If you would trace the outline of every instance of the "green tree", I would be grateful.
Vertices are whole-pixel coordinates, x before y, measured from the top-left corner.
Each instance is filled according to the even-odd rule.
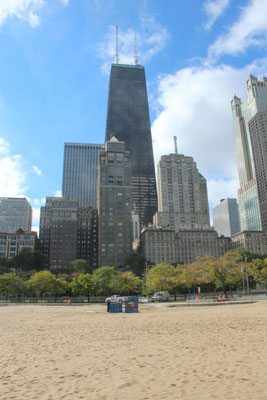
[[[227,288],[235,286],[240,286],[242,281],[242,276],[241,272],[240,265],[241,260],[240,253],[235,251],[229,251],[219,258],[211,261],[208,265],[209,270],[211,278],[215,285],[217,289],[221,289],[225,293]]]
[[[33,290],[37,297],[41,296],[42,297],[45,292],[52,293],[54,293],[56,277],[49,271],[42,271],[35,273],[26,283],[28,288]]]
[[[129,295],[131,294],[135,294],[139,292],[142,281],[140,277],[136,276],[131,271],[127,271],[120,275],[119,280],[119,292],[125,294]]]
[[[71,271],[86,274],[90,272],[90,273],[92,272],[92,268],[90,266],[88,261],[83,259],[77,259],[73,261],[68,263],[68,267]]]
[[[142,254],[138,253],[131,253],[127,258],[125,263],[128,269],[134,273],[136,275],[141,277],[144,273],[146,265],[146,260],[144,256]]]
[[[94,286],[93,285],[93,279],[91,274],[82,274],[75,278],[74,278],[70,285],[71,290],[74,295],[80,295],[87,296],[88,302],[90,301],[90,297],[93,293]]]
[[[10,297],[11,296],[21,296],[25,289],[25,285],[22,279],[15,274],[13,273],[6,273],[0,276],[0,293],[6,296],[6,298]]]
[[[119,291],[119,272],[115,269],[117,268],[109,266],[105,266],[95,270],[92,275],[93,286],[96,294],[108,296],[114,294]]]
[[[172,293],[176,293],[177,288],[179,285],[179,279],[180,273],[179,275],[180,270],[176,269],[173,265],[158,264],[153,267],[148,271],[147,278],[147,292],[150,293],[164,290],[168,291]]]

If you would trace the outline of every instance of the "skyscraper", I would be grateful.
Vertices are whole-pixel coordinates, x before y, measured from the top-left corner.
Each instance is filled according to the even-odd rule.
[[[233,198],[228,198],[226,199],[222,199],[218,205],[213,208],[212,212],[214,229],[221,235],[227,236],[229,237],[241,231],[240,230],[239,218],[237,200]]]
[[[131,251],[132,237],[132,223],[131,182],[131,174],[130,155],[128,151],[125,151],[125,144],[112,137],[105,145],[105,149],[100,151],[99,157],[97,187],[98,233],[99,231],[99,266],[120,266],[124,264]]]
[[[130,154],[132,173],[131,183],[132,191],[132,201],[140,218],[140,224],[143,225],[152,222],[153,216],[157,209],[157,196],[153,154],[151,132],[146,85],[145,70],[143,66],[137,65],[125,65],[116,63],[112,64],[110,77],[106,129],[106,143],[113,135],[120,141],[125,142],[125,148]]]
[[[209,226],[210,222],[206,179],[198,171],[197,166],[192,157],[185,156],[182,154],[172,154],[162,156],[158,165],[158,207],[159,211],[154,215],[154,225],[173,228],[177,230],[183,226],[193,227],[198,225],[198,227]]]
[[[65,268],[68,262],[78,259],[86,259],[92,268],[97,268],[97,233],[96,210],[90,207],[84,208],[79,208],[77,200],[72,200],[60,197],[47,197],[45,206],[41,207],[40,220],[40,241],[42,245],[44,254],[47,258],[47,266],[51,269]]]
[[[97,172],[98,154],[103,145],[99,144],[71,143],[65,143],[64,150],[64,157],[63,180],[62,193],[64,198],[75,199],[79,202],[79,207],[86,207],[89,205],[96,209],[96,188]]]
[[[26,232],[30,232],[32,227],[32,208],[30,202],[25,198],[18,198],[0,197],[0,232],[13,233],[20,229]]]
[[[235,146],[239,178],[240,187],[238,190],[238,197],[241,231],[248,230],[267,230],[267,135],[267,78],[263,77],[264,78],[260,81],[251,74],[246,82],[247,90],[247,94],[245,99],[242,103],[240,98],[235,95],[231,103],[233,119],[233,129]]]

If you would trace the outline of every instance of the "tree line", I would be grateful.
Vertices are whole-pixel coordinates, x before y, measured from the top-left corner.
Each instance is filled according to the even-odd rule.
[[[86,260],[76,260],[68,264],[64,270],[50,271],[42,270],[39,264],[38,269],[34,267],[33,261],[35,256],[40,261],[35,252],[22,252],[21,259],[12,264],[13,271],[6,268],[5,260],[0,259],[0,294],[7,299],[14,296],[41,297],[45,294],[52,295],[56,298],[61,295],[72,296],[86,296],[89,302],[91,296],[108,296],[116,293],[124,295],[140,294],[149,295],[157,291],[167,290],[176,297],[177,295],[197,292],[200,286],[202,292],[212,292],[220,290],[225,293],[239,289],[255,288],[256,283],[267,285],[267,257],[256,253],[252,253],[244,250],[230,251],[217,259],[208,254],[188,265],[152,264],[147,262],[139,255],[130,255],[128,263],[121,271],[112,266],[106,266],[92,271]],[[29,264],[25,263],[27,256]]]

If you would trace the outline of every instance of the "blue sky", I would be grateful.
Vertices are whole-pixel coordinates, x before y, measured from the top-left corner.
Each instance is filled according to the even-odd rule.
[[[159,160],[160,155],[173,152],[173,135],[178,136],[178,149],[182,154],[193,156],[201,173],[207,178],[210,206],[216,205],[222,197],[237,197],[238,182],[233,140],[230,102],[234,94],[244,99],[246,80],[250,72],[259,77],[267,73],[267,0],[164,0],[0,0],[0,196],[28,196],[34,208],[34,226],[38,225],[38,211],[46,196],[52,196],[61,192],[64,142],[103,143],[104,138],[110,64],[114,61],[115,49],[115,23],[119,24],[119,54],[121,63],[134,63],[134,36],[136,32],[138,43],[139,63],[146,67],[155,162]]]

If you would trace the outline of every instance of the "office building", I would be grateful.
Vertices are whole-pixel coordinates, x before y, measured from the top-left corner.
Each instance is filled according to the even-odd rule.
[[[158,211],[155,215],[153,220],[155,225],[162,227],[169,227],[177,230],[182,227],[189,227],[200,228],[204,226],[209,227],[210,223],[207,188],[206,180],[199,172],[196,164],[192,157],[185,156],[182,154],[172,154],[162,156],[158,165]]]
[[[30,232],[32,227],[32,208],[30,202],[25,198],[20,198],[0,197],[0,232],[13,233],[20,229],[26,232]]]
[[[216,258],[221,256],[232,249],[232,245],[231,238],[227,237],[219,237],[217,232],[213,228],[199,229],[180,229],[177,231],[171,228],[165,228],[154,226],[149,226],[143,228],[139,237],[133,244],[133,250],[142,254],[148,262],[152,262],[156,264],[160,263],[171,264],[189,264],[196,261],[197,257],[202,257],[209,254]]]
[[[62,189],[62,193],[63,197],[78,201],[79,207],[86,207],[89,205],[94,208],[96,208],[96,191],[97,169],[98,158],[99,152],[103,145],[99,144],[71,143],[65,143],[64,148],[63,184]]]
[[[239,216],[237,200],[233,198],[227,198],[221,200],[219,204],[213,208],[212,212],[213,220],[213,224],[214,228],[218,233],[220,235],[228,236],[228,237],[240,232]]]
[[[243,231],[241,232],[236,234],[231,237],[232,245],[233,249],[235,250],[240,249],[244,249],[250,251],[254,253],[259,253],[263,255],[267,255],[267,232],[265,231]]]
[[[40,241],[42,246],[43,252],[47,259],[47,266],[52,270],[65,268],[69,262],[78,259],[82,259],[87,260],[90,265],[93,269],[97,268],[97,226],[96,213],[94,209],[90,207],[84,208],[80,208],[77,200],[72,200],[60,197],[47,197],[45,206],[41,207],[40,222]]]
[[[238,190],[238,196],[240,223],[240,228],[242,231],[253,230],[267,230],[267,159],[266,155],[267,147],[267,78],[263,77],[260,81],[251,74],[246,82],[247,94],[243,102],[235,95],[231,103],[233,119],[233,129],[240,187]]]
[[[130,155],[129,151],[125,151],[125,146],[124,142],[120,142],[113,136],[105,145],[105,149],[100,151],[99,156],[97,188],[97,201],[98,219],[99,241],[99,266],[120,266],[124,264],[131,251],[132,237],[132,223],[131,182],[131,172]]]
[[[35,246],[37,238],[37,232],[25,232],[20,229],[13,233],[7,232],[0,232],[0,257],[12,258],[18,255],[23,248],[29,248],[33,251],[35,250]]]
[[[125,65],[116,63],[111,65],[106,128],[106,142],[114,135],[120,141],[124,141],[126,151],[130,151],[132,174],[131,182],[132,192],[132,201],[135,206],[140,219],[140,225],[151,223],[154,215],[157,210],[157,197],[153,153],[147,93],[145,73],[144,67],[139,65]]]

